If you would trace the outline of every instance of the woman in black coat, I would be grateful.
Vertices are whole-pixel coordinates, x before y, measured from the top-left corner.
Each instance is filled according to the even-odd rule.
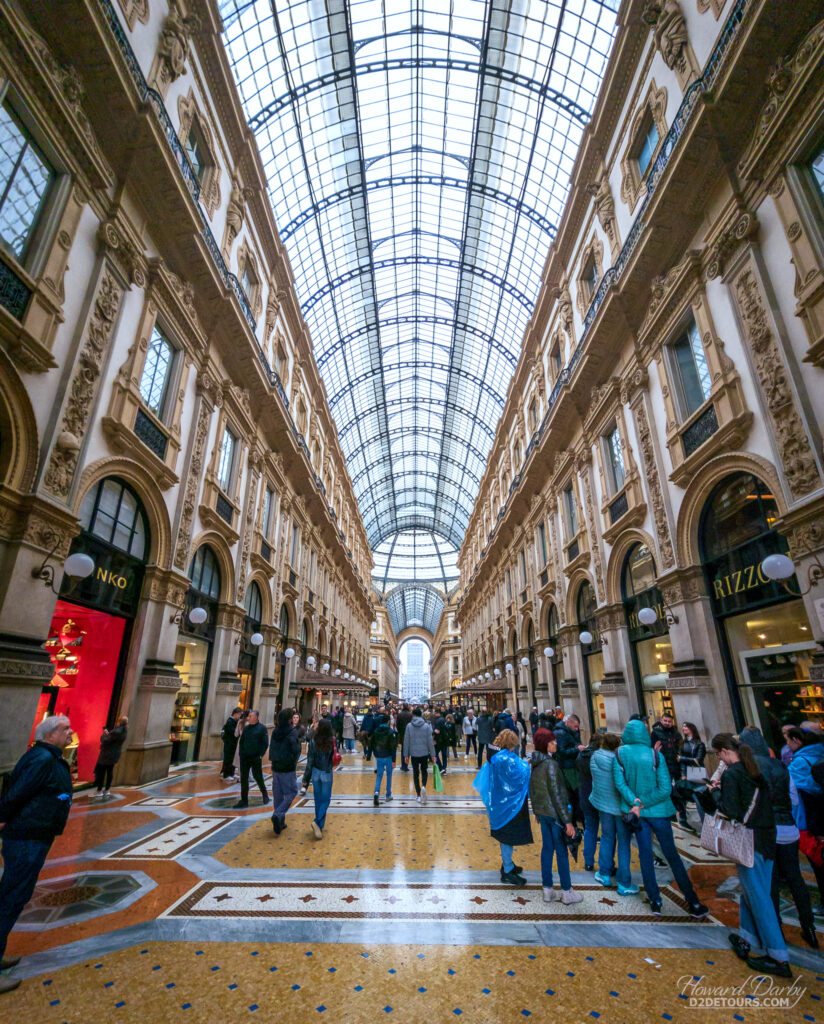
[[[102,796],[104,800],[109,799],[114,767],[119,761],[127,734],[127,728],[128,720],[126,716],[121,716],[116,727],[111,730],[104,729],[100,741],[100,750],[94,771],[97,794]]]

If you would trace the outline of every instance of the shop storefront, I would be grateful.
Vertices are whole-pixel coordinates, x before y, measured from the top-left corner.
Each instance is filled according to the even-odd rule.
[[[668,686],[668,674],[672,661],[672,648],[670,643],[665,609],[661,593],[656,584],[656,566],[652,554],[644,544],[636,544],[628,553],[622,573],[622,595],[632,656],[632,662],[639,705],[650,723],[657,721],[665,713],[675,718],[673,702]],[[642,609],[650,609],[656,616],[652,624],[645,624],[638,618]],[[650,618],[650,613],[646,612],[643,617]]]
[[[135,493],[118,478],[108,478],[89,491],[79,514],[85,530],[72,542],[71,553],[86,553],[94,562],[93,572],[81,581],[64,575],[45,647],[54,666],[54,676],[41,693],[32,730],[43,718],[53,714],[69,715],[74,735],[66,753],[76,783],[92,782],[102,729],[115,724],[134,619],[137,612],[149,547],[149,532],[145,512]]]
[[[596,600],[594,589],[589,582],[585,581],[578,592],[577,605],[577,618],[581,637],[589,635],[592,639],[588,643],[581,642],[581,649],[590,729],[594,732],[607,727],[607,721],[604,699],[600,692],[601,684],[604,677],[604,662],[601,639],[595,616]]]
[[[809,719],[824,723],[824,700],[820,688],[810,683],[811,654],[815,647],[803,602],[797,596],[799,587],[794,575],[784,585],[766,578],[760,566],[766,556],[788,551],[786,539],[773,527],[779,514],[775,499],[763,482],[743,472],[723,479],[707,500],[700,523],[699,544],[708,590],[712,603],[734,716],[739,729],[746,724],[758,724],[773,749],[781,749],[781,724]]]
[[[258,586],[253,580],[248,586],[244,604],[246,613],[244,617],[243,630],[240,640],[240,650],[238,658],[238,674],[243,688],[237,704],[245,709],[254,707],[254,700],[259,644],[252,643],[252,637],[259,639],[262,620],[262,596]]]
[[[175,659],[175,664],[181,679],[181,686],[177,693],[170,728],[170,739],[172,743],[171,763],[176,764],[197,760],[203,726],[207,691],[210,673],[221,585],[221,575],[217,560],[212,549],[205,545],[199,548],[193,559],[190,570],[191,584],[184,600]]]

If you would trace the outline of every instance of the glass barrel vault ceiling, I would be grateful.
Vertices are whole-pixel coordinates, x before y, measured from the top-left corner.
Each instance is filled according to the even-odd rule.
[[[225,42],[247,116],[261,152],[278,229],[289,253],[300,299],[372,548],[378,555],[376,573],[386,586],[392,572],[385,554],[397,534],[421,540],[430,554],[435,536],[455,575],[454,556],[462,541],[537,292],[544,263],[567,196],[568,182],[584,126],[588,121],[615,33],[617,0],[221,0]]]

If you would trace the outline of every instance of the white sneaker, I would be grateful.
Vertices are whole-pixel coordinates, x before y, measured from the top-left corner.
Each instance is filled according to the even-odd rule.
[[[560,894],[562,903],[566,905],[583,902],[583,895],[573,889],[568,890],[565,890]]]
[[[425,804],[427,799],[426,795],[426,791],[425,787],[422,787],[421,794],[421,801]]]
[[[417,796],[417,802],[420,804],[422,801],[421,796]]]
[[[547,903],[557,901],[561,901],[562,895],[560,891],[550,887],[543,887],[543,901]]]

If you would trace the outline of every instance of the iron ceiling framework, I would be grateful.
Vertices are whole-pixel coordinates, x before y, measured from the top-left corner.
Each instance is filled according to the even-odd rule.
[[[386,599],[387,610],[396,637],[403,630],[410,627],[419,627],[434,636],[444,605],[443,596],[434,588],[426,584],[416,583],[408,583],[393,589]]]
[[[286,247],[370,543],[375,552],[399,534],[430,549],[434,537],[458,554],[541,281],[542,268],[566,199],[570,174],[615,35],[617,0],[221,0],[225,42],[249,124],[257,137],[277,223]]]

